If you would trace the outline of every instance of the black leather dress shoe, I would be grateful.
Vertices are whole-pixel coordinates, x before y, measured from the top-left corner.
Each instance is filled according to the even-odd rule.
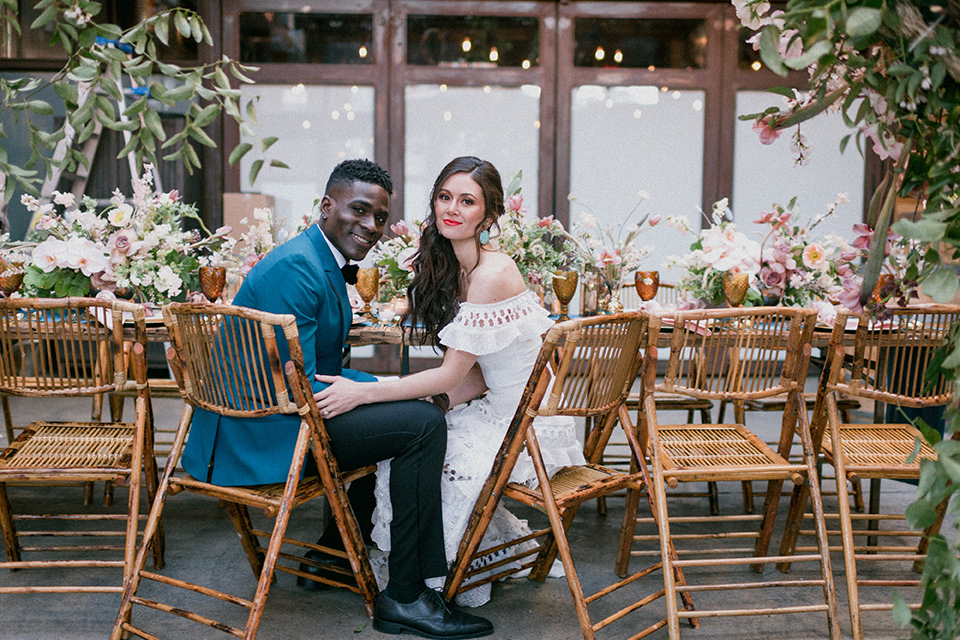
[[[330,555],[314,550],[306,552],[305,557],[318,564],[343,569],[352,573],[349,561],[345,558]],[[341,573],[332,571],[302,563],[298,566],[300,571],[317,576],[321,576],[333,579],[344,580],[345,576]],[[319,591],[329,589],[334,587],[325,583],[298,576],[297,585],[302,588],[311,591]]]
[[[489,620],[463,612],[452,607],[445,598],[433,589],[427,588],[414,603],[403,604],[382,593],[377,600],[373,622],[374,629],[387,634],[401,634],[407,632],[427,638],[441,640],[453,640],[482,637],[493,633],[493,625]]]

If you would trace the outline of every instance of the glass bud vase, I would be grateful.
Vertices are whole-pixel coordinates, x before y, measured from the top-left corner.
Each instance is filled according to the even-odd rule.
[[[598,292],[598,312],[602,314],[612,314],[622,312],[624,308],[621,299],[622,280],[618,278],[608,280],[600,277]]]

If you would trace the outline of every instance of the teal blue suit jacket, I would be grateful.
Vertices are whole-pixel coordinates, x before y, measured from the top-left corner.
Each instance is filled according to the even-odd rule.
[[[232,304],[274,313],[295,315],[306,370],[315,392],[327,386],[315,380],[315,374],[340,375],[357,380],[375,380],[372,375],[342,368],[342,352],[350,327],[352,314],[345,283],[336,261],[318,227],[314,226],[273,250],[251,270]],[[227,486],[284,482],[288,474],[300,422],[299,416],[280,415],[254,419],[226,417],[198,408],[194,415],[181,463],[184,469],[196,478]],[[281,337],[278,341],[281,364],[288,360],[288,350]]]

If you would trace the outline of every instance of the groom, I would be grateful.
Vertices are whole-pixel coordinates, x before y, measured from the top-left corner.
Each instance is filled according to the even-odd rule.
[[[431,638],[472,638],[490,634],[494,629],[488,620],[453,609],[437,592],[425,586],[425,579],[446,575],[441,507],[440,481],[446,446],[446,424],[442,411],[430,403],[415,400],[365,405],[325,421],[337,462],[346,471],[392,458],[390,489],[393,512],[388,584],[375,605],[374,628],[390,634],[408,632]],[[232,304],[269,312],[295,315],[307,376],[315,381],[315,374],[338,375],[366,382],[374,378],[368,374],[342,368],[342,354],[352,317],[342,266],[361,260],[381,238],[389,215],[389,198],[393,190],[389,175],[375,163],[363,159],[340,162],[330,175],[320,205],[320,223],[273,250],[250,271]],[[185,470],[195,477],[225,486],[285,482],[300,423],[299,417],[279,415],[261,419],[240,419],[225,417],[197,409],[181,462]],[[371,526],[373,475],[352,484],[348,495],[366,539]],[[317,543],[326,546],[343,546],[336,526],[330,523]],[[307,556],[321,564],[346,564],[342,559],[311,551]],[[280,352],[281,363],[289,357],[284,345]],[[327,385],[313,381],[315,394]],[[302,569],[315,574],[321,571],[301,564]],[[300,579],[301,587],[320,584]]]

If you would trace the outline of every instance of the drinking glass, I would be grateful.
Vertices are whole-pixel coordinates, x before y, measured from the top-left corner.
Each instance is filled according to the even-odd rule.
[[[723,276],[722,284],[727,303],[732,307],[740,307],[744,302],[748,288],[749,282],[749,274],[745,272],[740,272],[726,271]]]
[[[199,277],[201,290],[205,297],[212,303],[219,299],[224,290],[226,282],[226,267],[205,266],[199,267]]]
[[[641,300],[646,302],[652,300],[656,295],[659,285],[659,271],[637,271],[635,274],[635,282],[636,290]]]
[[[361,314],[366,316],[375,321],[377,319],[372,315],[370,303],[377,295],[379,289],[380,273],[379,268],[373,267],[371,268],[360,268],[357,273],[356,289],[365,304]]]
[[[562,321],[569,320],[568,309],[569,304],[576,292],[578,281],[578,271],[559,270],[555,272],[553,280],[553,288],[557,298],[561,305],[558,321]]]

